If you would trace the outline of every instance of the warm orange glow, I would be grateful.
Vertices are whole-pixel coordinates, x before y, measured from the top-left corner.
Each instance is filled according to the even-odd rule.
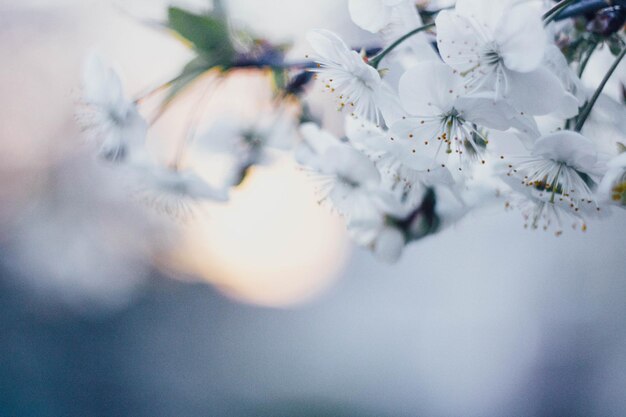
[[[233,191],[231,200],[227,205],[206,207],[201,215],[184,226],[184,242],[176,254],[177,262],[185,271],[198,276],[214,284],[223,292],[238,299],[253,303],[270,306],[283,306],[305,301],[327,287],[338,275],[345,261],[349,245],[341,220],[327,209],[318,205],[309,179],[290,162],[284,160],[272,166],[256,169],[242,185]]]

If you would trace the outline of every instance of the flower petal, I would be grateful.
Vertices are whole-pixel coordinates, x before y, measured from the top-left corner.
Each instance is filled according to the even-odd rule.
[[[460,15],[452,11],[444,10],[439,13],[436,19],[437,37],[437,44],[441,57],[445,63],[460,72],[464,72],[472,70],[479,64],[480,56],[480,49],[483,44],[487,42],[475,28],[469,18]]]
[[[462,78],[456,74],[451,68],[440,62],[424,62],[406,71],[401,78],[399,84],[400,100],[405,110],[413,116],[434,116],[443,114],[452,109],[455,101],[464,91],[462,84]]]
[[[521,72],[527,72],[535,70],[540,64],[545,52],[547,41],[546,33],[544,31],[540,10],[531,3],[518,3],[511,10],[503,14],[494,32],[494,37],[500,49],[500,55],[504,61],[504,65],[509,69]]]
[[[538,115],[554,114],[563,117],[574,117],[578,112],[578,100],[572,95],[567,92],[560,81],[551,71],[544,67],[539,67],[537,70],[525,73],[513,71],[506,71],[506,80],[508,84],[508,91],[506,97],[517,109],[527,114]]]
[[[383,29],[389,23],[390,11],[384,0],[350,0],[348,5],[351,18],[356,25],[365,30],[376,33]]]
[[[598,159],[595,145],[591,140],[576,132],[572,131],[562,131],[544,136],[537,140],[533,149],[532,154],[536,156],[540,156],[546,159],[551,159],[558,162],[562,162],[584,173],[592,173],[595,169]]]

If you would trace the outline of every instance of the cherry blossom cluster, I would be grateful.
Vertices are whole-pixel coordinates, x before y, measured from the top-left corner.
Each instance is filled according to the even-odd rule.
[[[307,34],[310,52],[302,62],[287,62],[283,48],[250,36],[243,42],[231,27],[221,7],[209,14],[197,14],[170,7],[167,27],[185,39],[197,54],[179,76],[151,92],[165,94],[159,115],[202,75],[212,75],[217,83],[241,69],[262,71],[277,80],[273,109],[253,124],[228,120],[215,120],[210,129],[184,138],[170,165],[156,162],[144,145],[150,128],[138,110],[145,96],[135,100],[125,97],[118,75],[97,56],[89,57],[84,70],[83,97],[89,111],[81,119],[88,124],[101,156],[127,170],[147,200],[172,215],[190,210],[194,201],[208,200],[227,201],[229,190],[239,185],[253,166],[268,162],[276,149],[291,151],[316,185],[320,200],[342,216],[353,239],[384,261],[396,261],[406,245],[451,226],[469,212],[492,203],[521,212],[524,226],[560,235],[567,229],[587,230],[589,220],[607,215],[613,207],[626,207],[626,107],[605,90],[609,80],[620,76],[620,62],[625,53],[624,28],[626,5],[617,2],[563,0],[559,2],[535,0],[459,0],[455,2],[396,0],[349,0],[349,11],[355,25],[378,36],[378,47],[350,46],[335,33],[321,28]],[[211,185],[183,163],[182,154],[190,152],[220,153],[229,157],[228,173],[221,185]],[[344,113],[344,135],[337,136],[319,122],[319,115],[310,110],[308,92],[320,88],[326,92],[327,104]],[[614,60],[597,85],[586,85],[580,80],[593,53],[610,50]]]

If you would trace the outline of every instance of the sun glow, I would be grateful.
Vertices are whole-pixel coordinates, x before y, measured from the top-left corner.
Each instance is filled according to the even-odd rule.
[[[176,253],[176,263],[183,271],[199,277],[213,284],[224,293],[239,300],[267,306],[286,306],[305,301],[321,291],[337,278],[347,258],[348,244],[341,220],[327,209],[318,205],[310,181],[292,163],[283,160],[271,166],[255,169],[242,185],[233,191],[231,201],[223,206],[212,205],[205,215],[199,216],[184,226],[183,244]]]

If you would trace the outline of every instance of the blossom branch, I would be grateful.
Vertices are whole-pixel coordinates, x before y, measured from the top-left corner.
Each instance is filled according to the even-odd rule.
[[[578,133],[581,131],[584,124],[592,110],[596,102],[605,86],[612,75],[626,54],[626,47],[621,50],[621,51],[614,62],[605,75],[603,79],[590,100],[585,106],[580,115],[577,122],[575,129]]]
[[[395,41],[383,50],[369,61],[370,65],[377,69],[379,65],[383,58],[406,40],[414,35],[432,28],[435,27],[435,23],[430,23],[417,28],[410,31]]]
[[[560,13],[562,11],[571,4],[579,0],[562,0],[550,9],[543,15],[544,23],[546,25],[555,20]]]
[[[581,62],[579,66],[578,73],[578,77],[581,78],[587,65],[591,57],[598,45],[598,41],[593,41],[587,52],[587,53],[585,57]]]

